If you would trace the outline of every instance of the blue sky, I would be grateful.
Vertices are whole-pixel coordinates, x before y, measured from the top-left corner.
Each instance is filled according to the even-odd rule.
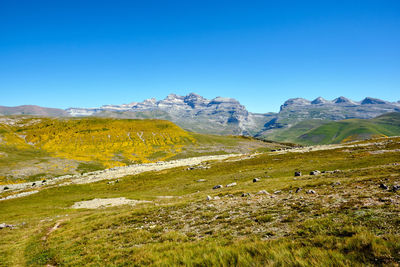
[[[370,96],[392,101],[400,100],[400,1],[370,0],[325,1],[207,1],[155,1],[151,0],[135,1],[68,0],[46,1],[0,0],[0,105],[12,106],[26,104],[63,108],[72,107],[91,107],[106,104],[122,104],[154,97],[160,100],[170,93],[184,94],[195,92],[209,98],[220,96],[236,98],[252,112],[278,111],[280,105],[288,98],[299,97],[313,99],[319,96],[329,99],[342,95],[357,100]]]

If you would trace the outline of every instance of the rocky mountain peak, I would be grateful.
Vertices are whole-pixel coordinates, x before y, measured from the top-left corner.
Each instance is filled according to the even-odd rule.
[[[372,104],[387,104],[387,102],[383,100],[378,99],[369,97],[366,97],[363,101],[362,99],[361,105]]]
[[[339,97],[333,100],[333,103],[338,104],[354,104],[354,102],[349,99],[342,96]]]
[[[284,110],[282,109],[292,106],[300,106],[309,105],[312,103],[308,100],[303,98],[293,98],[286,100],[282,106],[281,104],[280,110]]]
[[[184,97],[184,102],[192,108],[198,108],[204,106],[206,106],[210,101],[197,94],[193,93],[190,93]]]
[[[325,104],[331,102],[321,97],[318,97],[312,101],[311,104]]]

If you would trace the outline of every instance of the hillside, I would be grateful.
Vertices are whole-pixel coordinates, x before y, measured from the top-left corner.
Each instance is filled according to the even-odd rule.
[[[191,133],[184,130],[169,121],[98,118],[62,118],[20,117],[3,117],[0,121],[0,181],[9,179],[18,178],[31,180],[40,177],[45,177],[53,175],[71,174],[125,165],[212,154],[244,153],[261,149],[269,149],[281,146],[277,144],[271,144],[248,138],[229,136],[216,136]]]
[[[286,132],[290,133],[290,139],[286,140],[303,144],[325,144],[338,143],[386,136],[396,136],[400,135],[400,113],[396,112],[382,115],[372,119],[353,119],[331,122],[326,123],[310,130],[300,135],[295,135],[300,133],[296,128],[292,131],[290,127]],[[274,140],[279,140],[279,138],[275,138]]]
[[[34,115],[38,116],[57,117],[65,117],[70,115],[64,110],[63,109],[51,108],[42,107],[34,105],[24,105],[20,106],[12,107],[0,106],[0,115]]]
[[[211,160],[192,167],[182,166],[154,171],[144,171],[123,177],[110,175],[103,180],[96,180],[92,183],[73,183],[45,184],[28,188],[23,192],[32,194],[12,199],[0,200],[0,222],[4,224],[1,230],[0,259],[3,266],[251,266],[397,266],[400,261],[400,189],[399,165],[400,138],[382,138],[355,143],[291,149],[220,160]],[[1,197],[13,196],[17,193],[2,188]],[[308,175],[313,170],[321,170],[317,175]],[[294,172],[303,172],[300,176],[294,176]],[[393,118],[379,118],[388,122]]]

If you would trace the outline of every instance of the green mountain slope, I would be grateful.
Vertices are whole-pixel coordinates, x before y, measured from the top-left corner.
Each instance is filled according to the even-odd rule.
[[[294,139],[291,141],[303,144],[325,144],[347,142],[349,141],[366,139],[374,137],[393,136],[400,135],[400,113],[390,113],[379,116],[373,119],[352,119],[334,122],[330,122],[310,130]]]
[[[18,116],[0,118],[0,182],[20,178],[30,180],[54,175],[71,174],[125,165],[215,154],[245,153],[261,149],[271,149],[281,145],[263,142],[255,139],[235,136],[216,136],[191,133],[186,131],[169,121],[157,120],[120,119],[104,118],[53,118]]]

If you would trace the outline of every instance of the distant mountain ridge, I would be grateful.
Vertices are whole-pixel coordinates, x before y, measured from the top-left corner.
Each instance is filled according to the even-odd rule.
[[[262,114],[251,113],[235,99],[231,98],[219,97],[212,99],[207,99],[195,93],[191,93],[185,96],[181,96],[174,94],[168,95],[165,99],[157,101],[153,98],[145,100],[142,102],[134,102],[129,104],[119,105],[107,105],[97,108],[70,108],[66,110],[71,116],[97,116],[127,118],[154,118],[170,120],[182,127],[189,130],[205,133],[222,134],[230,134],[253,135],[263,129],[263,125],[273,118],[275,113]]]
[[[400,112],[400,102],[391,102],[369,97],[359,101],[354,101],[342,96],[332,100],[328,100],[319,97],[311,101],[303,98],[290,98],[281,105],[279,113],[268,113],[262,114],[249,112],[240,102],[233,98],[217,97],[213,99],[207,99],[195,93],[191,93],[185,96],[170,94],[165,99],[159,100],[152,98],[140,102],[118,105],[105,105],[93,108],[69,108],[65,110],[59,109],[42,108],[37,106],[0,107],[0,115],[28,114],[46,116],[67,117],[65,116],[80,117],[92,116],[99,117],[130,118],[149,118],[169,120],[183,128],[194,132],[216,134],[248,135],[266,138],[273,136],[281,129],[287,129],[302,121],[311,120],[318,120],[314,124],[319,120],[334,121],[349,119],[367,119],[391,112]]]
[[[12,107],[0,106],[0,115],[37,115],[41,116],[58,117],[69,116],[68,112],[62,109],[41,107],[34,105],[24,105],[20,106]]]

